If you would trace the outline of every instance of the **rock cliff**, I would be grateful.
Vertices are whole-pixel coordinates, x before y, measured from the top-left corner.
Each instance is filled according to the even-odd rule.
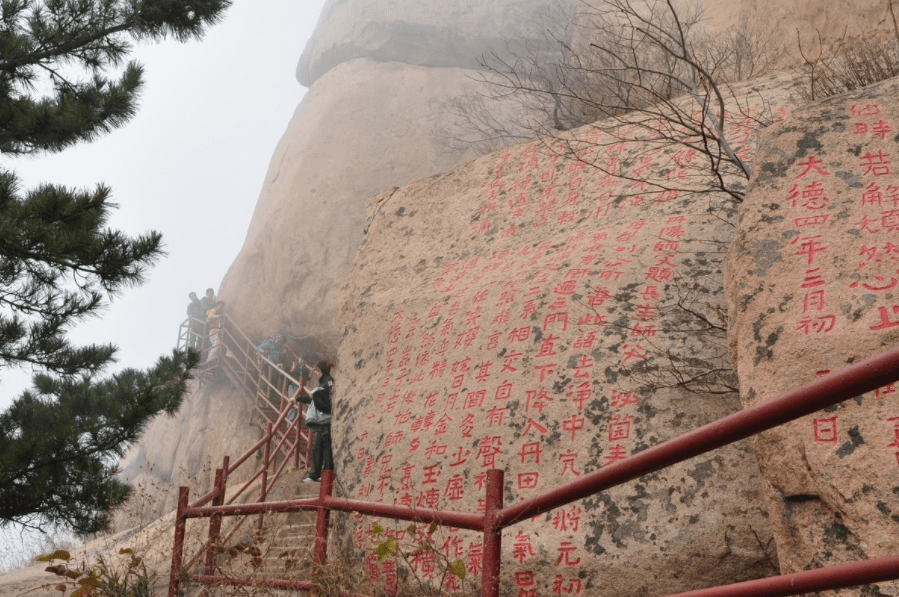
[[[435,3],[340,0],[327,3],[318,26],[299,62],[296,74],[302,83],[311,86],[275,151],[243,249],[221,285],[221,295],[250,336],[264,336],[280,329],[302,346],[334,355],[339,338],[336,323],[337,294],[362,239],[365,200],[382,190],[432,175],[475,157],[474,151],[449,152],[437,133],[453,121],[442,104],[449,97],[477,90],[477,58],[505,45],[505,41],[532,31],[539,15],[550,6],[573,6],[573,0],[474,2],[467,0]]]
[[[260,339],[281,329],[297,350],[338,358],[338,382],[346,428],[339,431],[340,475],[354,495],[470,504],[477,498],[479,473],[492,459],[507,466],[508,496],[526,495],[741,407],[738,399],[697,396],[671,381],[671,357],[716,367],[723,355],[718,336],[692,343],[683,335],[664,336],[659,330],[685,330],[684,307],[694,301],[711,320],[727,307],[721,286],[723,252],[733,237],[737,213],[731,208],[712,214],[680,197],[661,200],[621,189],[621,182],[574,171],[539,144],[521,146],[472,161],[476,153],[447,154],[434,132],[452,120],[439,103],[474,86],[476,60],[507,33],[526,30],[544,2],[381,2],[336,0],[329,2],[297,68],[298,79],[312,87],[296,111],[273,156],[243,248],[221,286],[220,294],[249,336]],[[778,563],[766,514],[756,498],[764,490],[780,547],[797,551],[784,560],[788,569],[810,565],[830,536],[843,537],[835,505],[856,499],[857,487],[846,497],[829,496],[838,482],[825,478],[821,528],[815,541],[795,539],[773,491],[785,476],[773,444],[758,446],[765,483],[759,483],[755,454],[746,444],[579,505],[557,519],[532,521],[504,539],[523,579],[553,591],[558,573],[569,593],[609,574],[616,586],[660,592],[770,573]],[[156,422],[126,464],[131,475],[149,469],[147,484],[179,485],[178,471],[242,452],[257,439],[251,427],[230,436],[221,422],[252,418],[243,396],[221,385],[198,397],[179,420]],[[828,42],[848,24],[866,32],[893,27],[879,1],[782,5],[766,0],[733,1],[710,4],[714,27],[725,27],[743,8],[792,26],[821,28]],[[622,146],[619,160],[629,168],[648,167],[641,177],[676,175],[676,157]],[[875,442],[850,416],[829,432],[861,454]],[[667,572],[652,572],[652,558],[687,547]],[[763,231],[766,215],[744,216],[751,232]],[[745,334],[746,347],[732,350],[739,364],[756,348]],[[789,455],[813,446],[805,438],[789,444]],[[417,458],[407,480],[399,456]],[[809,500],[798,507],[806,518],[819,515]],[[851,516],[868,521],[882,515],[865,509]],[[740,383],[756,384],[744,366]],[[771,101],[784,106],[789,100],[779,91]],[[476,562],[468,541],[460,553]],[[404,385],[417,378],[414,398]],[[712,505],[699,505],[704,492]]]
[[[341,296],[337,421],[334,432],[339,474],[346,497],[461,510],[475,510],[484,496],[485,470],[496,467],[506,471],[506,504],[529,497],[740,409],[739,395],[727,388],[726,340],[714,323],[726,309],[722,285],[724,258],[733,234],[738,205],[725,193],[690,193],[700,156],[659,140],[650,129],[624,124],[601,129],[590,126],[573,132],[568,142],[546,139],[512,147],[373,198],[369,206],[372,223]],[[744,441],[512,527],[504,537],[503,585],[548,593],[554,588],[629,595],[664,594],[777,573],[776,553],[760,490],[759,474],[752,445]],[[476,575],[481,551],[480,537],[460,532],[452,541],[454,552]],[[784,78],[751,85],[762,106],[785,103]],[[751,140],[737,123],[731,130],[742,156],[751,157]],[[349,520],[360,548],[366,544],[357,521]]]
[[[436,134],[451,119],[439,105],[445,99],[475,88],[475,59],[508,34],[531,27],[535,15],[546,3],[520,2],[373,3],[352,1],[329,2],[300,62],[297,73],[306,85],[313,83],[302,72],[316,72],[313,86],[302,100],[274,152],[242,250],[221,284],[219,296],[228,303],[229,313],[255,342],[281,330],[300,355],[335,357],[339,338],[336,320],[339,292],[363,238],[366,200],[382,190],[441,172],[476,156],[475,152],[449,153]],[[146,497],[132,515],[145,520],[172,506],[177,485],[197,476],[205,481],[225,453],[236,457],[259,438],[255,428],[239,426],[233,436],[223,432],[232,421],[253,421],[244,393],[225,384],[205,388],[174,421],[161,419],[150,425],[142,441],[125,459],[126,477],[140,483]],[[355,36],[361,31],[381,31],[373,37]],[[421,47],[441,59],[422,58]],[[450,24],[463,14],[465,26]],[[196,467],[208,465],[203,474],[197,474]]]
[[[739,376],[743,404],[752,405],[899,343],[899,171],[895,172],[899,109],[895,101],[899,83],[894,80],[800,109],[762,135],[751,192],[741,212],[726,271],[732,358]],[[763,473],[766,504],[771,515],[784,572],[899,552],[895,531],[899,506],[899,392],[891,385],[758,436],[755,445]]]

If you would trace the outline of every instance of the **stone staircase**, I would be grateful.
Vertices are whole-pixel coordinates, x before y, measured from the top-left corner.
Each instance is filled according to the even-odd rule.
[[[262,554],[262,564],[261,569],[267,578],[290,579],[296,578],[307,579],[311,570],[315,536],[315,529],[317,514],[314,510],[273,516],[263,529],[268,532],[268,542]],[[289,477],[280,479],[278,486],[274,488],[267,501],[279,501],[319,497],[319,483],[302,483],[305,476],[305,470],[290,473]]]
[[[252,516],[243,525],[238,533],[221,549],[216,562],[216,575],[263,580],[307,580],[311,577],[315,537],[316,511],[267,515],[264,519],[262,531],[257,530],[258,517]],[[284,473],[265,501],[281,501],[318,497],[319,483],[302,483],[306,473],[305,468]],[[259,595],[288,595],[296,592],[260,588]],[[212,594],[243,594],[242,590],[216,587]],[[197,596],[204,594],[200,587],[196,586],[200,591]]]

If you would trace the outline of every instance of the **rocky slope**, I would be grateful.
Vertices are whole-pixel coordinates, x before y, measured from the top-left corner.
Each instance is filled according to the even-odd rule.
[[[367,225],[365,203],[378,192],[438,174],[439,180],[419,183],[419,191],[429,195],[425,209],[438,213],[437,231],[412,225],[411,207],[404,214],[397,214],[398,207],[386,215],[408,227],[408,236],[397,237],[395,246],[378,249],[385,263],[378,265],[363,253],[359,260],[373,271],[384,271],[388,277],[399,258],[412,259],[412,245],[426,263],[420,267],[433,268],[437,257],[446,253],[445,262],[468,263],[470,257],[461,255],[461,245],[449,248],[441,244],[447,235],[440,226],[454,226],[459,239],[470,237],[473,230],[460,227],[466,214],[479,217],[474,227],[489,221],[491,226],[498,226],[498,217],[471,206],[476,199],[469,191],[456,192],[443,173],[475,157],[475,153],[446,154],[434,132],[450,120],[439,104],[449,96],[472,87],[473,66],[478,56],[507,33],[526,29],[533,16],[522,7],[540,8],[544,4],[509,1],[478,4],[461,0],[437,3],[371,2],[364,0],[335,0],[327,5],[315,36],[310,42],[296,70],[302,82],[313,85],[296,112],[274,154],[243,249],[222,284],[220,295],[228,302],[233,314],[252,337],[261,339],[279,329],[287,333],[292,344],[301,351],[336,357],[346,324],[338,326],[337,309],[350,310],[360,301],[385,310],[390,301],[374,304],[366,289],[382,288],[412,302],[416,309],[423,309],[427,301],[413,293],[410,280],[422,278],[424,273],[411,268],[407,278],[400,276],[391,282],[403,287],[388,289],[389,279],[348,279]],[[145,487],[166,487],[164,491],[147,497],[147,508],[139,508],[138,517],[146,517],[165,510],[168,488],[183,482],[179,468],[194,470],[208,462],[212,469],[224,453],[239,454],[256,440],[255,431],[248,425],[242,432],[230,434],[222,421],[246,421],[251,417],[243,396],[223,386],[194,398],[195,404],[175,421],[159,421],[149,430],[142,445],[125,461],[131,475],[147,474],[143,479]],[[865,32],[888,29],[893,25],[886,17],[883,3],[870,0],[851,4],[828,2],[783,5],[765,0],[711,3],[709,9],[715,27],[726,27],[746,8],[756,17],[766,16],[791,31],[795,24],[804,30],[818,27],[829,42],[847,25]],[[693,404],[691,414],[678,417],[680,398],[660,397],[658,421],[661,427],[665,421],[685,428],[738,405],[715,403],[707,408]],[[748,569],[761,570],[766,567],[759,544],[772,553],[763,534],[757,542],[743,527],[740,542],[726,547],[738,555],[732,561],[754,562]],[[493,156],[466,170],[473,180],[492,181],[498,167]],[[721,531],[720,521],[702,522],[697,526],[700,536],[710,536]],[[601,433],[610,434],[610,410],[593,414]],[[595,449],[589,460],[600,464],[614,444],[610,440]],[[550,247],[560,255],[586,257],[586,247]],[[558,241],[535,228],[532,252],[545,242],[566,241],[568,234]],[[482,235],[474,235],[472,252],[476,245],[484,260],[502,252],[481,247]],[[634,501],[636,523],[616,526],[640,535],[640,504]],[[592,209],[601,209],[599,199],[608,190],[594,188],[580,192],[596,202]],[[529,190],[538,193],[526,199],[539,205],[547,188],[542,180]],[[638,345],[646,349],[653,336],[628,337],[626,343],[630,349]],[[571,450],[585,450],[584,436],[570,430]],[[420,294],[434,299],[419,318],[425,322],[436,300],[434,288],[424,288]],[[459,296],[459,310],[453,319],[476,309],[473,294],[465,305]],[[639,268],[660,267],[644,258],[633,261],[635,269],[627,276],[640,276]],[[349,281],[361,294],[340,300],[340,288]],[[520,251],[529,243],[513,239],[514,235],[501,239],[511,250]],[[725,230],[708,221],[709,230],[715,231],[709,241],[724,242]],[[748,452],[740,451],[728,461],[739,470],[746,462]],[[582,460],[570,464],[557,460],[558,473],[571,476],[569,466],[580,467]],[[662,221],[648,218],[641,234],[648,236],[653,225],[661,229]],[[540,323],[541,346],[531,346],[533,363],[537,363],[545,331]],[[624,419],[634,427],[637,416],[650,420],[648,413],[624,412],[623,417],[633,414],[635,419]],[[667,549],[678,540],[670,533],[658,541]],[[573,350],[579,339],[577,334],[559,341]],[[595,391],[595,395],[610,409],[613,396]],[[627,388],[615,388],[618,401],[630,400]],[[540,154],[535,168],[548,171],[547,156]],[[560,435],[552,454],[557,458],[565,453]],[[364,390],[366,399],[375,400],[383,390]],[[516,458],[520,469],[523,456],[506,454],[511,468]],[[342,356],[339,365],[342,376],[351,366]],[[634,221],[641,208],[634,206],[615,213],[634,213]],[[720,289],[708,303],[722,306]],[[596,539],[599,547],[612,536],[611,530],[603,530],[605,539]],[[557,388],[540,385],[530,391],[548,390],[547,397]],[[461,18],[465,26],[448,25],[455,16]],[[403,360],[402,351],[392,357],[395,366]],[[557,205],[552,208],[557,218],[566,210]],[[554,288],[542,282],[546,295],[554,294]],[[570,186],[573,182],[568,172],[559,172]],[[343,356],[360,348],[342,347]],[[508,154],[519,159],[524,147]],[[634,287],[625,298],[639,298]],[[356,490],[365,485],[361,479],[354,479]],[[383,311],[380,317],[392,317],[396,311]],[[559,360],[556,372],[570,365]],[[660,161],[658,175],[669,171]],[[537,335],[532,328],[527,341],[533,342]],[[646,582],[664,584],[664,576]],[[373,330],[380,330],[387,322],[378,321]],[[554,408],[562,404],[539,398]],[[533,472],[522,469],[513,475],[517,484],[518,474]],[[508,537],[505,544],[514,545],[514,536]],[[395,199],[383,203],[387,211]],[[505,181],[510,187],[517,181],[511,178]],[[691,261],[691,268],[706,267]],[[506,341],[512,329],[504,328]],[[534,379],[523,377],[521,383],[529,383]],[[618,355],[623,364],[627,351]],[[512,430],[513,441],[522,441]],[[429,370],[422,380],[429,382]],[[603,529],[615,527],[610,521]],[[718,272],[717,264],[708,271]],[[373,230],[372,239],[381,233]],[[626,223],[616,220],[615,227]],[[630,493],[617,496],[624,500]],[[525,390],[525,408],[529,397]],[[519,254],[519,261],[529,257]],[[580,342],[582,347],[589,333]],[[662,438],[661,431],[653,437]]]
[[[756,161],[752,191],[742,209],[726,272],[732,358],[739,376],[743,404],[752,405],[899,343],[899,173],[894,166],[899,114],[895,99],[899,83],[894,80],[799,110],[765,132]],[[891,385],[758,436],[755,446],[763,472],[765,494],[785,572],[896,553],[899,549],[896,533],[899,505],[899,392]]]

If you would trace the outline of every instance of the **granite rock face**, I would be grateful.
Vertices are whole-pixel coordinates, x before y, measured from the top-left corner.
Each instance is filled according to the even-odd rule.
[[[791,47],[794,65],[801,63],[796,44],[798,35],[801,39],[807,55],[812,56],[812,52],[817,52],[819,34],[826,48],[834,49],[844,35],[849,39],[859,36],[883,36],[893,39],[894,29],[887,3],[876,0],[818,0],[811,2],[781,2],[777,0],[724,0],[726,1],[702,3],[708,19],[706,24],[712,32],[736,25],[740,27],[740,20],[745,18],[750,25],[761,26],[764,30],[778,29],[784,43]]]
[[[437,465],[441,504],[475,504],[480,476],[490,458],[507,469],[507,497],[524,496],[741,407],[732,397],[712,398],[671,387],[670,355],[704,366],[728,368],[716,334],[696,341],[658,331],[684,328],[682,300],[694,301],[713,322],[724,305],[721,290],[721,253],[732,237],[732,213],[706,213],[707,203],[652,199],[597,175],[572,172],[538,147],[523,146],[450,170],[476,154],[448,154],[433,133],[449,120],[440,103],[471,88],[476,58],[528,23],[545,2],[384,2],[330,1],[296,71],[302,83],[313,84],[276,148],[243,249],[219,289],[234,319],[255,340],[283,330],[299,351],[335,356],[340,343],[338,386],[348,427],[337,436],[342,480],[376,500],[382,490],[398,499],[436,499],[424,467]],[[603,584],[621,592],[640,588],[657,593],[772,573],[777,561],[764,511],[758,505],[759,482],[753,453],[743,444],[584,502],[559,517],[526,523],[506,536],[507,560],[522,564],[505,586],[526,588],[533,571],[544,593],[554,590],[558,574],[562,593]],[[146,519],[173,506],[171,487],[199,478],[197,489],[206,490],[222,456],[242,454],[258,438],[256,427],[233,427],[253,416],[245,398],[223,385],[195,395],[175,420],[159,419],[124,462],[127,477],[155,490],[133,514]],[[714,26],[724,27],[744,7],[799,26],[813,18],[826,37],[847,14],[876,20],[879,2],[794,4],[787,14],[769,0],[712,3]],[[834,498],[815,511],[815,499],[782,502],[775,521],[790,569],[812,559],[818,548],[784,529],[785,520],[836,519]],[[659,175],[676,172],[670,155],[643,157],[622,147],[621,163]],[[854,422],[841,419],[832,432],[852,448]],[[843,528],[832,522],[814,531],[837,547]],[[364,203],[380,191],[437,175],[372,202],[368,219]],[[460,548],[471,571],[477,568],[477,538]],[[404,367],[416,381],[416,396],[408,397],[398,376]],[[501,285],[476,302],[484,280],[502,274]],[[660,237],[663,228],[682,226],[689,238]],[[652,283],[649,269],[670,270],[673,279]],[[407,481],[399,462],[408,455],[418,459]],[[652,559],[671,553],[669,570],[659,573]],[[434,429],[445,413],[454,420],[440,436]],[[859,451],[875,445],[863,431]],[[400,323],[401,337],[389,343],[395,323]],[[434,335],[434,347],[423,347],[425,333]],[[362,242],[368,243],[355,267],[352,263]],[[534,227],[541,210],[548,223]],[[551,307],[563,298],[567,311]]]
[[[737,237],[731,249],[726,273],[732,356],[738,373],[743,404],[752,405],[899,343],[899,172],[896,149],[899,138],[899,107],[895,100],[899,84],[894,80],[803,108],[762,134],[754,164],[755,175],[747,200],[741,209]],[[899,399],[898,389],[888,386],[759,436],[755,444],[764,480],[765,494],[784,572],[899,552],[896,529],[899,517]]]
[[[450,118],[440,105],[445,99],[474,89],[474,71],[452,65],[469,64],[505,32],[509,33],[528,18],[521,14],[527,6],[537,10],[542,3],[509,2],[488,4],[388,2],[356,9],[356,2],[336,2],[329,4],[304,56],[337,55],[326,48],[343,45],[347,39],[337,37],[364,29],[388,31],[405,41],[386,41],[386,47],[407,49],[395,54],[352,52],[318,70],[315,83],[298,107],[272,157],[243,248],[219,288],[219,297],[227,302],[230,315],[255,342],[282,330],[299,354],[334,357],[340,339],[336,321],[338,295],[364,235],[366,201],[380,191],[441,172],[476,156],[475,152],[451,153],[437,134]],[[150,492],[133,514],[148,519],[173,505],[172,490],[191,476],[178,471],[210,466],[201,476],[209,476],[224,454],[239,455],[257,441],[256,428],[248,426],[224,444],[217,439],[221,425],[234,420],[252,420],[243,395],[227,386],[193,398],[203,405],[213,399],[222,409],[218,414],[187,406],[175,421],[162,419],[153,424],[125,461],[126,476]],[[432,68],[421,66],[414,47],[429,46],[434,52],[467,57]],[[421,27],[393,26],[382,19],[387,12],[393,20],[399,7]],[[463,20],[451,26],[456,16]]]
[[[521,39],[521,43],[546,44],[536,33],[547,16],[583,7],[573,0],[505,0],[487,3],[462,0],[438,2],[335,0],[328,3],[298,65],[298,76],[305,85],[315,83],[296,111],[273,156],[243,248],[221,286],[221,295],[251,337],[262,339],[280,329],[306,351],[334,355],[338,338],[336,319],[337,294],[362,239],[365,201],[380,191],[441,172],[478,155],[476,147],[461,153],[450,152],[439,132],[457,122],[445,107],[447,99],[478,91],[477,57],[506,49],[505,39]],[[734,1],[710,5],[710,27],[724,27],[740,14],[760,15],[775,11],[769,2]],[[814,16],[826,32],[840,16],[835,3],[826,3],[821,14],[803,4],[788,15],[778,8],[781,22],[799,23]],[[855,15],[867,18],[874,8],[873,0],[858,3]]]
[[[517,44],[524,43],[522,37],[535,30],[543,15],[574,4],[569,0],[496,0],[489,2],[473,0],[448,0],[441,2],[425,2],[413,0],[332,0],[325,5],[316,31],[302,54],[297,67],[297,78],[304,86],[309,86],[325,73],[339,64],[361,58],[368,58],[380,62],[400,62],[412,65],[438,68],[453,67],[477,69],[482,55],[491,51],[503,51],[512,40]]]
[[[563,143],[547,140],[516,146],[375,197],[369,204],[370,228],[341,295],[338,394],[334,430],[337,473],[347,498],[473,511],[484,497],[485,470],[504,469],[506,504],[530,497],[740,409],[739,395],[728,391],[726,341],[720,318],[725,304],[722,283],[725,248],[732,238],[736,207],[725,195],[687,193],[696,157],[678,146],[654,143],[645,128],[621,126],[614,138],[591,126],[575,131],[576,160]],[[760,492],[759,473],[750,442],[740,442],[509,528],[504,536],[503,586],[549,592],[619,595],[664,594],[777,573],[776,556]],[[478,574],[481,537],[460,532],[447,538],[449,549]],[[342,536],[354,538],[356,549],[367,546],[366,523],[349,520]],[[750,138],[743,135],[741,154],[749,158]],[[691,383],[689,377],[708,379],[709,385]]]
[[[304,97],[273,156],[244,246],[220,286],[220,295],[228,304],[230,313],[250,337],[262,339],[281,329],[301,350],[333,354],[338,342],[336,315],[338,294],[363,237],[366,200],[383,189],[437,173],[458,163],[466,156],[442,152],[433,132],[445,121],[445,117],[434,113],[430,102],[473,85],[465,69],[430,69],[397,63],[377,63],[365,58],[341,64],[327,73]]]
[[[488,3],[457,0],[450,2],[371,2],[364,0],[340,0],[328,3],[298,65],[298,77],[304,85],[314,85],[303,99],[275,152],[243,248],[221,286],[221,295],[251,337],[265,337],[280,329],[305,350],[333,355],[338,341],[336,321],[337,295],[362,238],[365,201],[380,191],[441,172],[478,155],[474,148],[459,152],[450,151],[439,131],[450,127],[454,117],[446,112],[445,100],[478,89],[477,57],[503,46],[503,38],[530,29],[539,12],[559,2],[510,0]]]

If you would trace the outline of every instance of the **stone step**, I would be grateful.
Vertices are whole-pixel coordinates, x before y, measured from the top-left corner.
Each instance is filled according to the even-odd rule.
[[[313,523],[301,523],[299,524],[289,524],[281,527],[278,531],[276,537],[282,534],[293,533],[303,533],[311,530],[314,534],[315,524]]]
[[[288,559],[300,560],[311,559],[313,554],[313,545],[303,546],[299,546],[293,545],[278,549],[273,549],[263,556],[262,555],[263,562],[270,561]]]

